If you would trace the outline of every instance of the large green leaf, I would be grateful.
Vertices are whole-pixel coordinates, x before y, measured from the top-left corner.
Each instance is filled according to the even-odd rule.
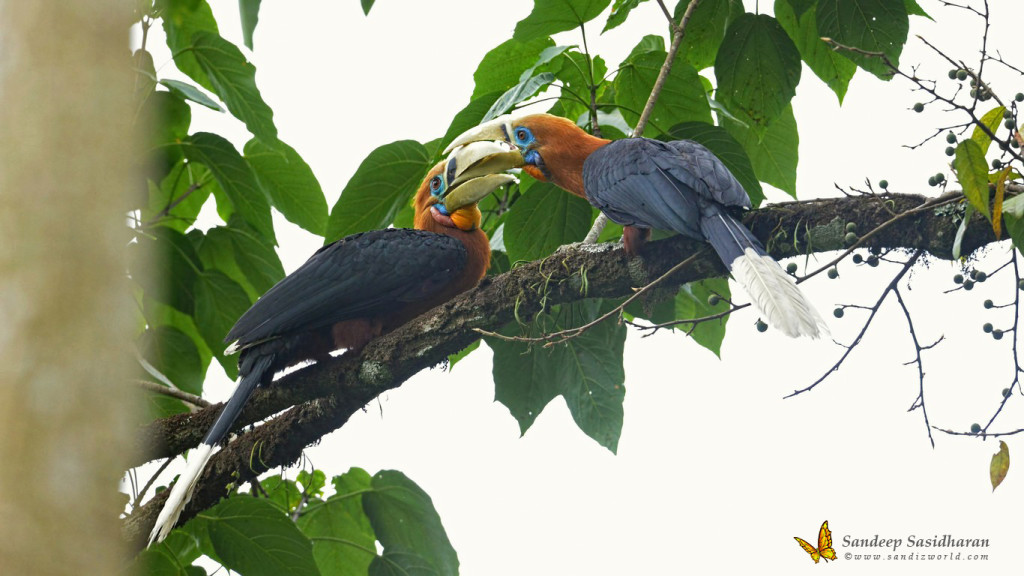
[[[981,119],[981,123],[988,128],[992,134],[996,133],[1003,123],[1003,116],[1006,110],[1005,106],[999,105],[990,110],[983,115]],[[976,125],[972,131],[971,140],[978,144],[983,156],[987,153],[992,140],[990,136],[979,126]]]
[[[135,86],[133,96],[136,102],[142,102],[154,92],[157,83],[157,79],[155,67],[152,56],[147,50],[139,49],[134,52],[132,56],[132,63],[135,74],[134,82]]]
[[[741,145],[749,157],[755,173],[760,181],[773,185],[796,198],[796,171],[798,159],[799,137],[795,118],[791,106],[763,132],[756,130],[723,116],[720,123]]]
[[[173,93],[184,99],[195,102],[203,106],[219,112],[223,111],[219,104],[198,88],[186,82],[168,79],[162,79],[158,82],[167,88]]]
[[[956,146],[953,166],[965,196],[974,208],[991,220],[991,211],[989,207],[988,168],[985,156],[980,147],[975,141],[969,139],[961,142]]]
[[[186,158],[190,161],[202,164],[209,169],[239,215],[265,238],[276,244],[269,202],[263,190],[259,185],[250,167],[229,141],[216,134],[200,132],[192,135],[181,144]]]
[[[543,50],[554,45],[553,41],[545,35],[526,41],[521,41],[513,38],[506,41],[494,48],[485,55],[474,73],[474,79],[475,85],[471,100],[475,100],[486,94],[499,91],[504,92],[519,82],[523,72],[534,65]]]
[[[214,182],[207,168],[197,164],[177,162],[158,187],[150,181],[148,205],[141,211],[141,221],[145,227],[157,224],[184,232],[192,226],[211,192],[209,184]]]
[[[775,18],[765,15],[748,14],[741,16],[730,24],[715,61],[715,73],[718,83],[716,98],[734,113],[740,113],[760,128],[766,127],[784,112],[795,94],[801,71],[800,53]]]
[[[563,54],[561,66],[555,72],[557,78],[562,84],[562,91],[559,103],[561,110],[561,114],[569,118],[577,118],[589,111],[590,97],[590,88],[592,83],[591,70],[594,82],[600,83],[602,79],[608,72],[606,64],[600,56],[593,57],[588,69],[587,57],[582,53],[574,50]],[[600,100],[606,85],[601,85],[597,93],[598,100]]]
[[[145,330],[138,342],[138,348],[142,356],[152,367],[169,380],[177,388],[197,395],[201,393],[205,371],[199,352],[191,337],[176,328],[169,326],[158,326]],[[146,398],[149,416],[154,419],[161,418],[188,411],[186,406],[180,401],[165,395],[150,393]],[[167,385],[156,377],[149,377],[151,382]]]
[[[372,477],[372,489],[362,495],[363,508],[384,551],[384,556],[375,558],[370,566],[370,574],[407,573],[402,571],[389,572],[397,562],[399,566],[417,566],[422,572],[412,572],[418,574],[457,575],[459,564],[457,555],[449,540],[430,498],[421,488],[399,471],[383,470]]]
[[[282,142],[278,148],[273,148],[257,139],[251,139],[244,147],[245,158],[253,170],[259,183],[267,193],[273,204],[287,219],[313,234],[323,236],[328,216],[326,199],[318,181],[312,170],[295,150]]]
[[[458,136],[467,130],[481,123],[483,119],[492,106],[502,94],[502,92],[489,92],[472,100],[467,106],[455,115],[445,134],[441,139],[438,146],[438,153],[442,150]]]
[[[899,59],[909,31],[909,20],[904,0],[819,0],[817,6],[817,27],[820,34],[846,46],[858,48],[865,51],[885,53],[894,66],[899,66]],[[840,51],[843,55],[864,69],[884,80],[892,78],[892,72],[881,58],[863,55],[847,51]]]
[[[208,77],[214,91],[227,106],[231,114],[243,122],[251,133],[268,145],[277,145],[277,130],[273,122],[273,112],[263,99],[256,85],[255,78],[256,68],[246,59],[238,48],[215,33],[200,31],[193,36],[192,51],[199,65]]]
[[[485,122],[504,114],[510,110],[516,105],[533,97],[553,82],[555,78],[554,73],[544,72],[527,78],[506,91],[491,107],[484,116],[483,121]]]
[[[650,117],[650,123],[645,134],[651,136],[676,124],[691,121],[711,123],[710,109],[704,88],[695,69],[686,63],[677,60],[672,67]],[[630,125],[635,125],[649,97],[667,54],[662,51],[649,51],[633,55],[624,62],[614,82],[615,103],[623,107],[623,116]]]
[[[219,33],[212,11],[206,0],[161,0],[156,4],[160,11],[167,43],[178,69],[207,89],[214,90],[213,84],[199,64],[191,50],[193,35],[201,31]]]
[[[698,70],[702,70],[713,65],[729,24],[737,17],[744,13],[742,2],[738,0],[702,0],[695,9],[688,23],[679,50],[680,57]],[[676,4],[674,22],[678,23],[690,2],[683,1]]]
[[[818,0],[788,0],[792,8],[795,17],[799,18],[803,16],[805,12],[814,8]],[[775,17],[779,17],[777,13]]]
[[[591,226],[591,207],[587,201],[566,192],[549,183],[536,182],[516,201],[505,220],[504,241],[509,258],[513,261],[529,261],[550,255],[558,246],[582,240]]]
[[[757,208],[765,198],[762,188],[755,174],[749,157],[742,147],[724,128],[700,122],[691,122],[677,125],[672,127],[665,136],[670,140],[683,139],[695,141],[703,145],[716,155],[738,180],[750,198],[753,207]]]
[[[206,270],[198,278],[196,284],[195,310],[194,314],[200,334],[229,377],[234,380],[237,376],[237,359],[233,357],[225,357],[223,353],[226,346],[224,338],[241,315],[250,307],[251,301],[248,295],[241,286],[222,272],[215,270]]]
[[[272,503],[245,495],[239,495],[227,499],[199,515],[206,521],[210,539],[221,562],[228,568],[244,576],[315,576],[320,574],[313,557],[311,542],[302,534],[293,522]]]
[[[1003,225],[1018,251],[1024,252],[1024,195],[1018,195],[1004,202],[1002,208],[1003,209],[1002,216]]]
[[[274,248],[260,239],[260,237],[236,218],[226,226],[219,226],[209,229],[199,245],[198,252],[205,268],[219,270],[244,288],[252,301],[264,293],[284,276],[283,266]]]
[[[612,452],[616,451],[623,421],[624,375],[622,364],[622,352],[626,334],[625,327],[610,319],[561,344],[550,347],[535,344],[531,347],[521,343],[492,338],[485,339],[494,352],[493,373],[495,385],[495,399],[505,405],[518,422],[522,433],[526,432],[548,403],[558,395],[562,395],[575,421],[582,431]],[[599,300],[557,306],[550,315],[542,314],[531,323],[525,335],[535,337],[542,333],[580,326],[597,318],[606,308]],[[513,322],[500,332],[508,336],[524,336],[522,328]]]
[[[187,137],[191,119],[191,109],[179,95],[168,92],[158,91],[152,93],[143,104],[140,110],[139,125],[143,128],[141,132],[141,141],[145,148],[151,176],[158,180],[163,178],[182,157],[182,153],[178,143]]]
[[[576,28],[600,15],[610,4],[612,0],[534,0],[534,9],[525,19],[517,23],[513,37],[518,40],[523,41],[552,35],[556,33]]]
[[[371,489],[371,477],[364,471],[354,467],[348,472],[332,479],[336,493],[325,501],[310,504],[297,521],[298,528],[313,542],[313,554],[323,576],[365,576],[376,553],[375,543],[376,536],[362,507],[362,493]]]
[[[361,0],[361,6],[364,12],[364,15],[368,16],[369,13],[374,4],[374,0]]]
[[[730,299],[730,291],[728,280],[724,278],[713,278],[687,284],[681,288],[675,299],[675,311],[677,319],[695,319],[707,317],[723,311],[729,307],[724,301]],[[721,345],[725,335],[728,316],[721,319],[706,321],[695,326],[685,324],[678,326],[682,331],[689,331],[690,336],[701,346],[720,356]],[[708,306],[708,298],[713,293],[718,295],[724,300],[714,307]]]
[[[648,0],[614,0],[611,11],[602,33],[606,32],[620,25],[626,21],[630,12],[640,4]]]
[[[367,156],[347,184],[331,212],[325,236],[325,245],[349,234],[387,227],[402,207],[410,202],[429,166],[430,157],[425,147],[417,141],[403,140],[378,147]]]
[[[130,270],[134,272],[138,269],[142,272],[131,275],[144,289],[146,297],[165,304],[187,314],[191,314],[193,307],[196,279],[201,270],[201,264],[192,244],[182,233],[167,227],[154,226],[144,235],[138,235],[131,259]],[[153,262],[160,263],[162,275],[146,274],[146,269]]]
[[[239,0],[239,10],[244,44],[251,50],[253,49],[253,34],[258,22],[258,16],[261,0]]]
[[[798,17],[794,11],[794,0],[775,0],[775,16],[780,24],[795,44],[803,60],[819,78],[833,90],[841,105],[851,79],[856,71],[856,65],[823,42],[817,28],[816,11],[813,5]]]

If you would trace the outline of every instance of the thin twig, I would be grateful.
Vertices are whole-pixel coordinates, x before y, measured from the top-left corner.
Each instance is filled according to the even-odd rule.
[[[924,385],[925,372],[924,372],[921,351],[927,349],[934,347],[943,338],[928,346],[922,346],[919,342],[910,312],[903,299],[899,288],[895,287],[893,291],[904,314],[915,349],[915,360],[913,361],[917,366],[919,378],[919,396],[910,410],[920,407],[921,408],[929,440],[934,449],[935,443],[932,434],[925,402]]]
[[[145,380],[138,379],[134,379],[133,382],[141,388],[147,391],[174,398],[191,405],[201,408],[206,408],[212,404],[198,396],[189,393],[176,388],[172,388]]]

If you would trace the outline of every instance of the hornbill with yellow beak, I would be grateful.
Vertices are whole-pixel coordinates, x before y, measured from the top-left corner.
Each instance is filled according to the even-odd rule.
[[[506,149],[494,143],[476,143],[459,149],[429,171],[414,199],[416,229],[385,229],[350,235],[318,250],[304,264],[271,288],[238,320],[224,341],[232,343],[226,353],[239,352],[239,384],[200,445],[191,452],[186,470],[178,477],[150,535],[150,542],[162,540],[172,530],[215,446],[223,440],[255,388],[271,381],[276,372],[307,360],[324,360],[335,349],[361,350],[374,337],[392,330],[432,308],[477,285],[486,272],[490,257],[489,238],[480,228],[481,216],[477,203],[500,186],[516,179],[500,172],[512,166]]]
[[[744,287],[768,323],[791,337],[806,336],[817,338],[828,331],[824,321],[790,277],[769,256],[758,239],[735,217],[734,212],[751,207],[749,196],[725,165],[705,147],[691,140],[662,141],[639,137],[612,141],[590,135],[568,119],[545,114],[535,114],[518,117],[503,116],[469,130],[453,140],[450,148],[480,141],[501,141],[519,151],[522,169],[538,180],[550,182],[573,194],[583,197],[614,221],[624,226],[623,239],[626,252],[634,256],[648,239],[652,228],[674,231],[685,236],[710,243],[727,268]]]

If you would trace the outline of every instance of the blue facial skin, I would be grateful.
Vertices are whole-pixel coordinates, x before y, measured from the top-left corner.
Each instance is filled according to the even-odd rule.
[[[524,150],[534,143],[535,138],[530,129],[522,126],[515,128],[513,133],[514,143],[520,150]]]
[[[442,197],[446,191],[446,187],[444,179],[439,175],[432,177],[429,185],[431,193],[434,197]],[[438,202],[435,206],[441,214],[449,215],[448,211],[443,202]]]

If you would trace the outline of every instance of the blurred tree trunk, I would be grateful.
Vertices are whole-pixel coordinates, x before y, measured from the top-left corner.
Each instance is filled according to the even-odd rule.
[[[117,517],[125,504],[116,491],[128,447],[133,396],[126,394],[131,320],[124,265],[126,202],[133,164],[130,58],[127,44],[131,4],[117,1],[0,0],[0,320],[0,573],[15,575],[115,575],[125,562]]]

